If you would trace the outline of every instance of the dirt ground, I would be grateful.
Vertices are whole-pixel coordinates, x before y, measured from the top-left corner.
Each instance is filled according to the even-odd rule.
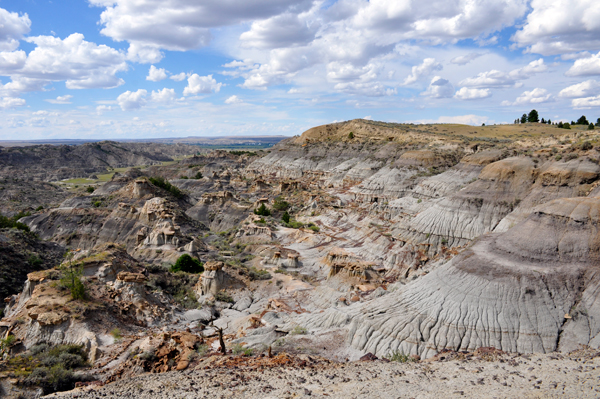
[[[306,397],[355,399],[362,398],[516,398],[600,398],[600,352],[586,349],[565,355],[556,353],[541,355],[489,354],[442,354],[427,361],[399,363],[382,360],[336,363],[306,355],[294,356],[283,354],[270,358],[264,354],[257,357],[213,356],[205,359],[193,368],[185,371],[160,374],[147,374],[100,387],[91,386],[49,396],[55,398],[290,398]]]

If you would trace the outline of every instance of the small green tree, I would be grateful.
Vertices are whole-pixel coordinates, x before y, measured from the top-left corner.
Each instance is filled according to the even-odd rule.
[[[353,139],[354,137],[353,131],[352,133],[351,131],[348,135],[348,139]]]
[[[291,218],[288,212],[287,211],[283,214],[282,219],[282,221],[287,224],[289,223]]]
[[[269,216],[271,215],[271,211],[266,207],[264,203],[262,203],[260,207],[254,210],[254,212],[256,215],[263,216]]]
[[[597,121],[596,126],[600,126],[600,118],[598,118]]]
[[[173,272],[181,272],[179,271],[190,273],[202,273],[204,270],[203,264],[197,259],[193,258],[188,254],[182,254],[177,260],[175,264],[171,266],[170,271]]]
[[[81,300],[85,299],[85,286],[81,280],[83,273],[83,262],[77,265],[73,261],[74,255],[74,251],[69,251],[65,254],[66,264],[61,267],[62,275],[60,279],[60,285],[70,291],[73,300]]]
[[[527,122],[527,114],[523,114],[520,120],[520,124],[521,122],[522,124]]]
[[[582,115],[577,121],[577,124],[582,125],[589,125],[589,123],[586,117],[587,116]]]
[[[197,172],[194,178],[197,179],[202,179],[203,177],[202,173],[201,172]]]
[[[588,127],[588,130],[594,130],[594,128],[595,128],[593,123],[590,123]]]
[[[527,117],[527,122],[531,123],[535,123],[539,122],[539,117],[538,113],[534,108],[533,111],[532,109]]]

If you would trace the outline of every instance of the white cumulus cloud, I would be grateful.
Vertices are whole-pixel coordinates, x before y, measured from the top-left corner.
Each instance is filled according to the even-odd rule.
[[[575,99],[572,100],[572,106],[575,108],[591,108],[600,107],[600,96],[592,96],[594,97],[590,97]]]
[[[19,47],[19,42],[30,30],[31,22],[27,14],[21,15],[15,12],[10,12],[0,7],[0,50],[7,51],[12,51]]]
[[[570,98],[576,98],[589,97],[594,96],[600,94],[600,82],[593,80],[588,80],[583,82],[570,86],[560,91],[559,97]]]
[[[46,101],[52,104],[71,104],[72,95],[65,95],[63,96],[59,96],[55,99],[47,99],[44,101]]]
[[[137,62],[158,62],[163,56],[160,50],[184,51],[208,45],[211,38],[210,28],[231,25],[246,21],[260,20],[281,14],[291,8],[296,9],[311,6],[311,0],[248,0],[243,2],[231,0],[157,0],[90,0],[90,4],[106,8],[101,14],[100,22],[103,26],[101,33],[117,41],[126,41],[130,43],[129,58]]]
[[[183,94],[187,96],[187,95],[208,94],[212,92],[218,93],[223,83],[218,83],[213,77],[212,75],[204,76],[200,76],[197,74],[192,74],[188,79],[188,84],[185,88]]]
[[[515,102],[503,101],[502,105],[506,106],[511,105],[538,104],[548,102],[553,100],[552,96],[546,89],[540,88],[536,88],[532,90],[524,92],[517,98]]]
[[[128,69],[124,55],[118,51],[105,45],[98,45],[94,43],[85,41],[82,34],[74,33],[64,39],[48,36],[28,37],[27,41],[37,46],[27,55],[21,50],[10,53],[0,53],[0,75],[10,76],[13,81],[4,87],[16,93],[22,92],[42,90],[45,85],[55,81],[65,81],[67,88],[72,89],[99,88],[113,88],[121,85],[125,82],[116,76],[117,73]],[[12,83],[10,87],[6,86]]]
[[[146,98],[147,94],[147,91],[143,89],[139,89],[135,92],[127,91],[118,96],[117,101],[119,105],[123,111],[129,111],[139,109],[144,106],[147,102]]]
[[[427,77],[435,71],[439,71],[443,68],[441,63],[436,62],[435,58],[426,58],[420,65],[412,67],[412,71],[410,75],[404,80],[404,85],[406,85],[414,83],[422,78]]]
[[[0,109],[6,109],[13,108],[21,106],[24,106],[26,103],[25,99],[8,97],[2,97],[4,98],[0,98]]]
[[[463,87],[455,93],[454,97],[461,100],[473,100],[486,98],[491,96],[491,92],[490,89],[480,89]]]
[[[571,76],[581,76],[600,75],[600,51],[599,53],[591,56],[591,57],[579,59],[575,61],[573,65],[564,75]]]
[[[239,104],[243,102],[237,95],[233,95],[231,96],[225,100],[225,103],[228,104]]]
[[[583,50],[600,49],[600,5],[597,0],[533,0],[531,4],[532,12],[528,14],[526,21],[522,29],[516,32],[512,39],[521,47],[526,47],[528,52],[549,55],[569,53]]]
[[[177,81],[181,81],[185,80],[188,76],[186,73],[182,72],[178,74],[175,74],[169,77],[172,80]]]
[[[434,98],[447,98],[451,97],[454,93],[454,88],[452,84],[448,80],[444,79],[439,76],[435,76],[431,81],[429,86],[427,90],[420,94]]]
[[[147,80],[155,82],[157,82],[168,78],[167,71],[163,68],[157,68],[153,65],[151,65],[149,71],[148,75],[145,80]]]
[[[515,69],[509,72],[504,72],[496,70],[493,70],[480,73],[475,77],[462,80],[459,84],[462,86],[475,87],[508,87],[515,86],[519,81],[527,79],[535,75],[546,71],[547,67],[542,58],[531,62],[527,65],[521,68]]]
[[[159,103],[171,103],[176,100],[176,94],[174,89],[163,88],[162,90],[156,91],[152,91],[150,98],[151,101]]]

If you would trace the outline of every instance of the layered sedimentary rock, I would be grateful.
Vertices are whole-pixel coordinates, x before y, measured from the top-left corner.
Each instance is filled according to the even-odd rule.
[[[248,205],[241,204],[239,199],[234,196],[230,191],[218,191],[217,192],[205,193],[195,205],[186,210],[186,215],[193,219],[201,222],[215,231],[225,231],[237,226],[243,219],[247,217],[247,213],[250,208]]]
[[[149,260],[164,258],[171,260],[179,256],[178,252],[185,251],[194,254],[205,250],[205,246],[197,236],[202,230],[202,225],[194,221],[184,214],[177,204],[161,197],[152,197],[154,186],[148,186],[147,180],[136,180],[117,191],[114,196],[125,202],[118,202],[112,211],[97,205],[104,203],[93,197],[77,197],[67,200],[58,208],[47,213],[28,217],[23,220],[43,239],[51,239],[89,251],[96,245],[110,243],[119,243],[125,245],[136,257]]]
[[[262,264],[279,268],[297,268],[301,266],[299,259],[299,252],[285,248],[279,247],[274,247],[270,254],[263,255],[264,257]]]
[[[443,349],[464,350],[490,346],[512,352],[550,352],[558,349],[569,350],[580,344],[596,347],[600,345],[600,325],[596,321],[600,316],[600,309],[597,292],[600,288],[600,276],[597,265],[600,258],[600,232],[598,224],[600,216],[600,198],[570,198],[552,201],[539,207],[525,220],[505,233],[485,235],[470,248],[443,266],[381,298],[366,304],[356,304],[349,307],[330,309],[321,315],[301,316],[295,321],[312,328],[344,327],[353,346],[364,351],[383,355],[396,351],[428,357]]]
[[[226,280],[226,276],[223,270],[224,265],[223,262],[211,261],[204,265],[205,270],[201,277],[199,282],[200,288],[199,292],[202,295],[215,295],[224,287]]]

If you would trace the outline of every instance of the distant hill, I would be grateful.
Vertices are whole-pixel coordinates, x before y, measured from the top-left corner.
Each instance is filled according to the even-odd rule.
[[[197,146],[182,144],[136,143],[119,143],[111,141],[104,141],[77,145],[37,145],[22,147],[10,147],[0,148],[0,177],[10,177],[14,178],[23,177],[47,181],[54,181],[66,178],[81,177],[86,177],[92,174],[106,171],[108,167],[114,168],[141,165],[153,165],[186,155],[191,155],[203,150]]]
[[[116,139],[107,141],[126,143],[151,143],[174,144],[185,144],[215,146],[230,146],[234,145],[241,146],[266,146],[275,144],[288,137],[284,136],[219,136],[215,137],[192,137],[170,138],[129,139]],[[42,145],[46,144],[53,145],[80,145],[88,143],[95,143],[105,141],[105,139],[51,139],[47,140],[0,140],[0,147],[8,147]]]

